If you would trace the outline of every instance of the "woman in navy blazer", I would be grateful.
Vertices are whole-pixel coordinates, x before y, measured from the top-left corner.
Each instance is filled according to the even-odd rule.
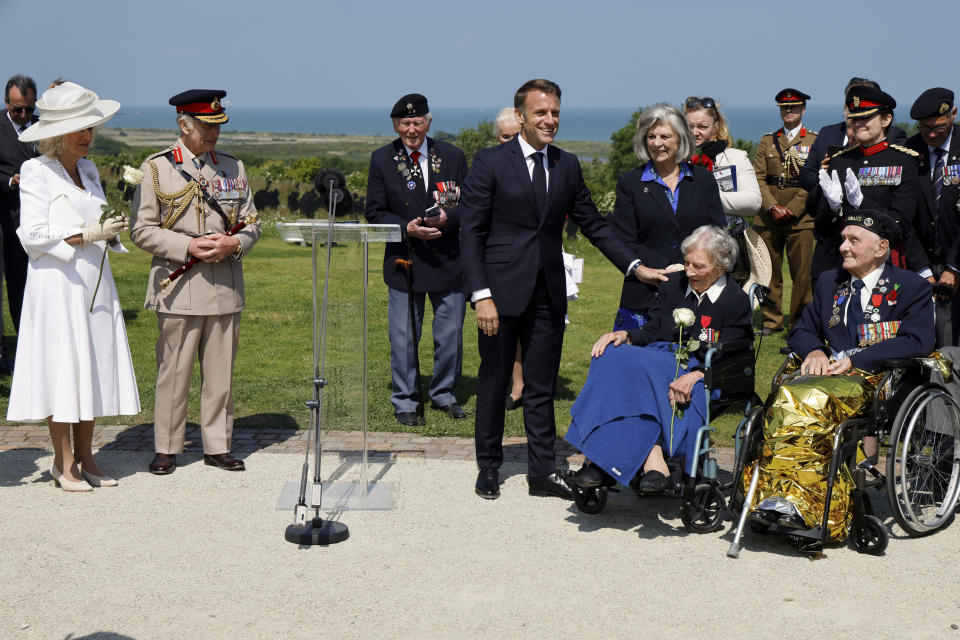
[[[611,222],[622,234],[636,254],[646,256],[647,266],[659,268],[684,262],[680,243],[695,229],[703,225],[726,226],[717,183],[710,171],[686,162],[693,149],[688,128],[680,110],[661,102],[644,111],[638,119],[634,150],[642,166],[620,175],[616,188],[616,202]],[[628,330],[638,328],[646,322],[646,312],[658,288],[628,276],[624,281],[614,330]]]

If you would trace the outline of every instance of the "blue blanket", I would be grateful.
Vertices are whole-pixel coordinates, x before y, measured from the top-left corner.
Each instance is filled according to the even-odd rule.
[[[655,444],[660,442],[667,457],[682,457],[688,462],[693,459],[697,429],[705,423],[706,401],[702,379],[693,387],[691,405],[686,408],[683,417],[676,417],[673,426],[673,447],[670,451],[672,409],[668,397],[668,386],[675,379],[676,363],[673,343],[654,343],[644,347],[622,345],[618,347],[608,346],[601,357],[592,361],[586,382],[570,411],[572,420],[565,439],[626,487],[640,469]],[[696,366],[697,360],[692,357],[687,367]],[[681,367],[680,376],[690,369]]]

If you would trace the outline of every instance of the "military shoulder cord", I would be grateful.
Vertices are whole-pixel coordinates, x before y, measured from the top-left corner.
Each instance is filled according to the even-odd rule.
[[[158,168],[153,160],[148,163],[151,169],[154,185],[154,192],[159,201],[170,206],[171,210],[161,227],[165,229],[170,229],[183,214],[189,206],[192,199],[197,197],[198,216],[202,208],[201,188],[197,182],[191,181],[184,187],[175,193],[169,194],[161,191],[159,181]]]

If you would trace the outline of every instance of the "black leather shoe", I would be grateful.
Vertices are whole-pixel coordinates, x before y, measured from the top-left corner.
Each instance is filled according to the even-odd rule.
[[[500,496],[499,484],[500,486],[498,470],[494,468],[486,468],[480,470],[476,481],[475,490],[476,494],[485,499],[495,499]]]
[[[231,471],[245,471],[245,465],[243,461],[232,457],[227,453],[221,454],[204,454],[203,458],[206,465],[215,466],[221,469]]]
[[[568,473],[565,479],[571,484],[574,484],[581,488],[593,488],[603,486],[610,488],[618,484],[609,474],[593,463],[590,462],[583,465],[580,470]]]
[[[506,411],[511,411],[521,407],[523,403],[522,396],[518,397],[517,399],[513,399],[512,396],[508,395],[506,400],[505,407]]]
[[[432,403],[432,408],[436,410],[445,412],[455,419],[462,419],[467,417],[467,415],[463,409],[455,402],[442,406]]]
[[[643,474],[641,481],[637,485],[637,491],[642,494],[650,494],[663,492],[667,487],[667,478],[660,471],[652,470]]]
[[[422,424],[419,419],[416,412],[396,412],[396,418],[399,423],[407,426],[414,427]]]
[[[778,512],[767,509],[754,509],[748,514],[748,518],[753,522],[768,528],[776,524],[779,518]]]
[[[176,467],[176,457],[172,454],[167,454],[157,453],[149,466],[149,470],[152,474],[159,475],[166,475],[172,473]]]
[[[784,515],[779,518],[777,522],[778,525],[785,528],[798,529],[804,530],[809,528],[803,518],[795,513],[790,515]]]
[[[565,481],[559,474],[555,473],[549,475],[543,476],[528,477],[528,492],[530,496],[557,497],[572,500],[572,494]]]

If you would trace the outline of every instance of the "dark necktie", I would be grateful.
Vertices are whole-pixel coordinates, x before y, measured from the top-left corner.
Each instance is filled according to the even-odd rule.
[[[944,150],[941,148],[935,148],[934,152],[936,159],[933,170],[932,176],[936,207],[938,213],[944,177]]]
[[[415,180],[421,193],[425,190],[424,184],[425,184],[423,173],[419,163],[419,159],[422,154],[418,151],[413,151],[410,155],[411,160],[415,166],[418,170],[416,174]]]
[[[852,284],[853,292],[849,302],[847,314],[847,323],[848,331],[851,343],[851,347],[859,346],[858,326],[863,324],[864,319],[861,300],[861,292],[864,286],[864,282],[860,279],[853,279]]]
[[[546,173],[543,164],[543,152],[535,152],[532,156],[534,163],[532,178],[532,183],[537,206],[538,213],[542,214],[545,208],[547,196],[547,190]]]

